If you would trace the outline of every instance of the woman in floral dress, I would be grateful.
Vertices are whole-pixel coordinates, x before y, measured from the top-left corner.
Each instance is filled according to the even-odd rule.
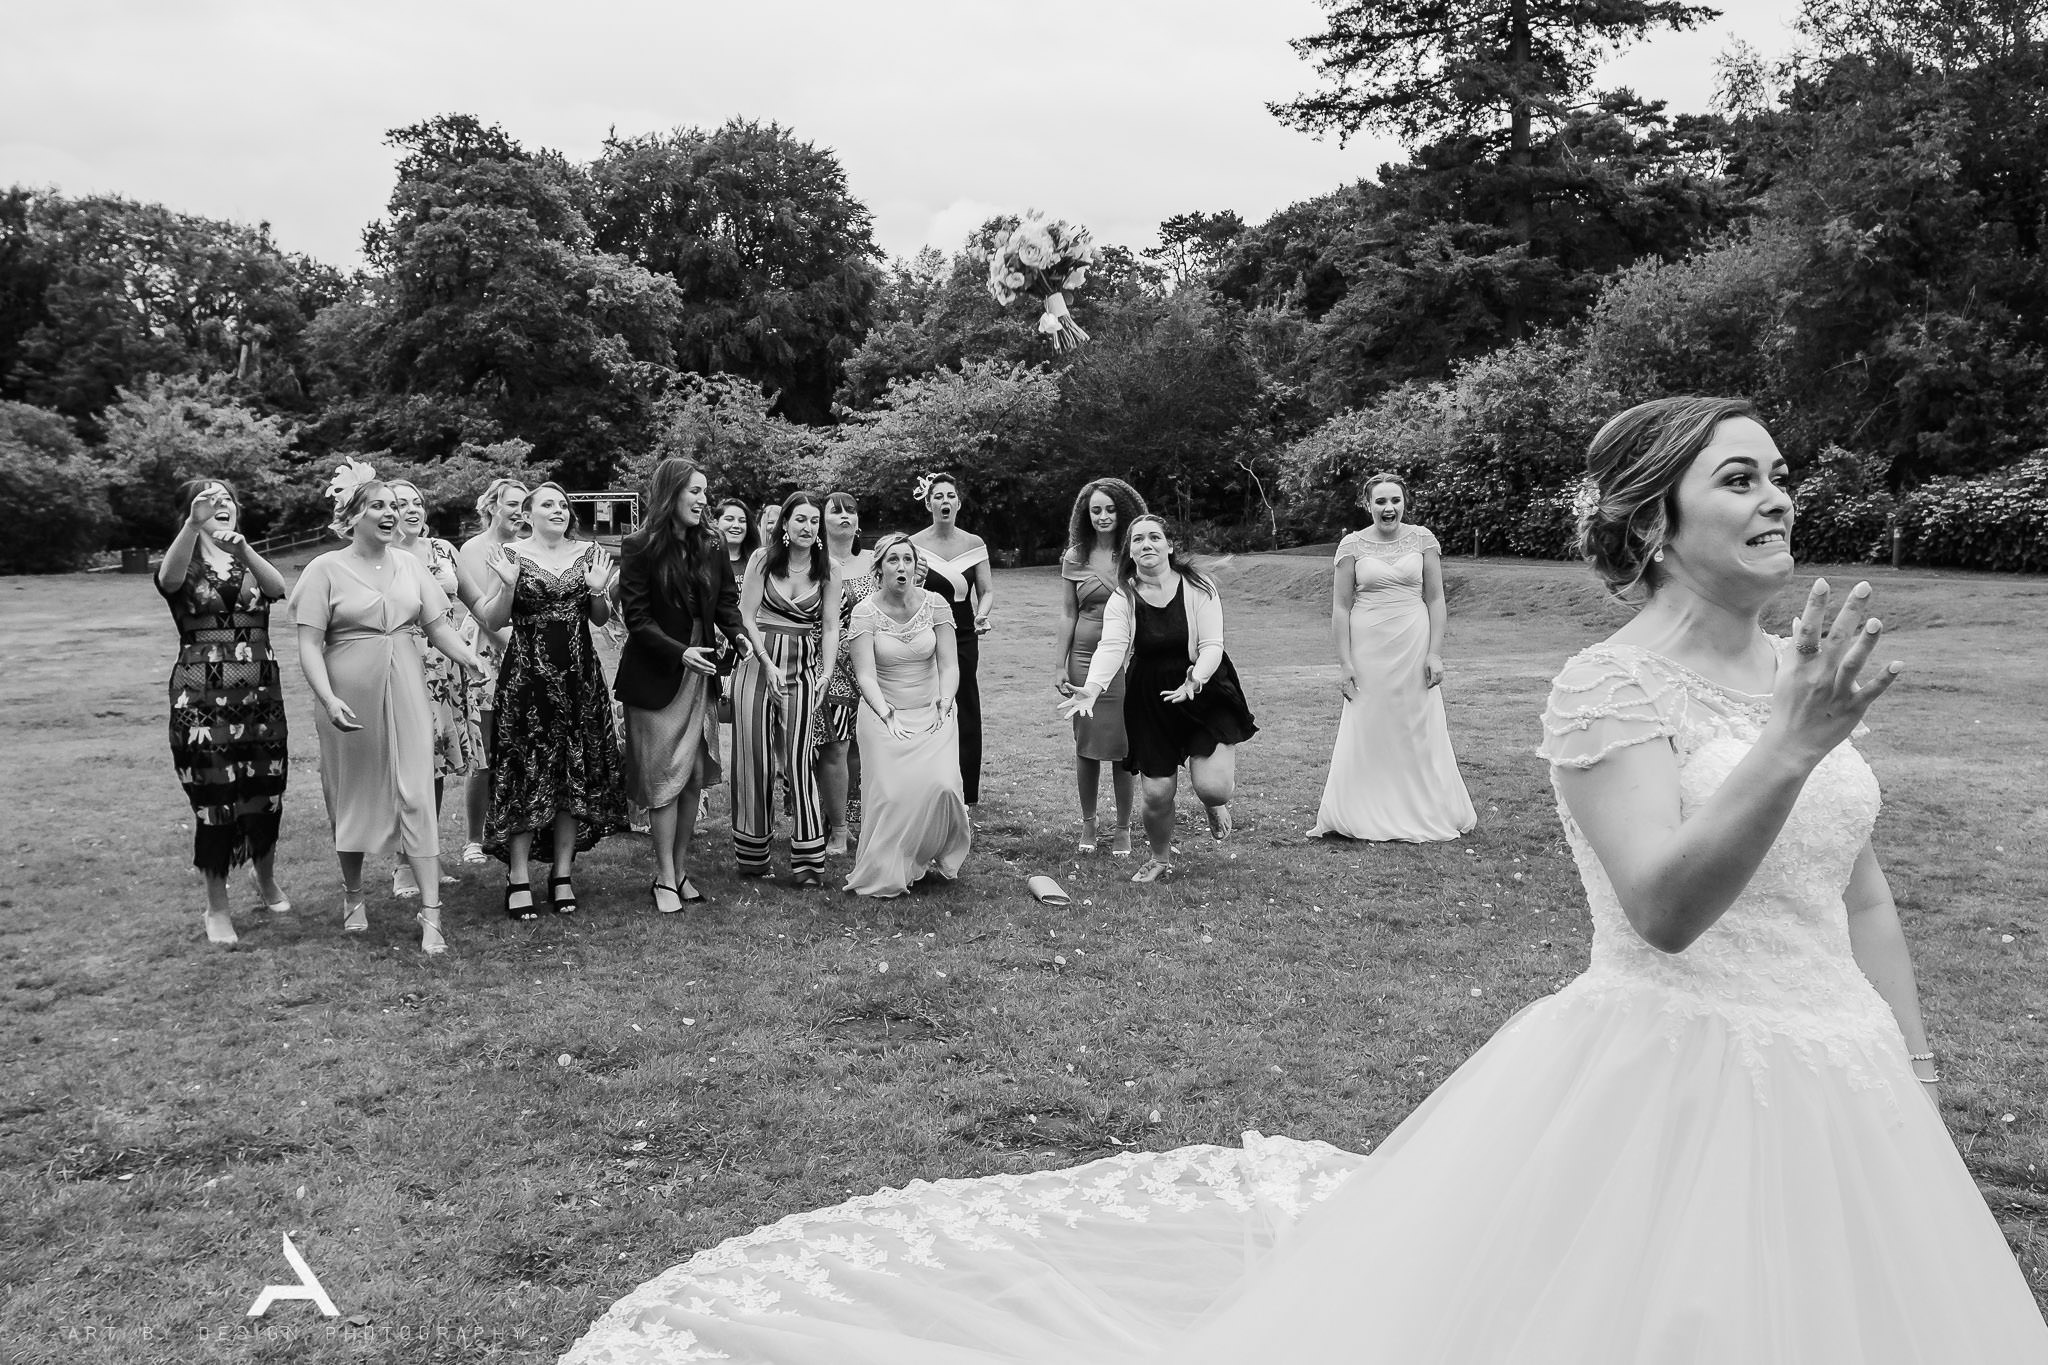
[[[209,941],[226,947],[238,942],[230,912],[228,878],[233,866],[253,862],[264,903],[274,913],[290,911],[291,903],[276,883],[273,861],[287,776],[287,732],[279,672],[268,634],[270,604],[286,595],[282,577],[237,531],[239,511],[232,488],[222,480],[188,480],[178,490],[177,504],[188,512],[154,579],[180,630],[180,651],[169,681],[171,750],[194,814],[193,864],[206,876],[208,904],[205,921]]]
[[[504,547],[488,564],[508,590],[484,602],[477,615],[488,631],[511,627],[511,642],[501,663],[490,765],[494,778],[484,849],[507,862],[506,914],[519,920],[536,918],[528,861],[533,854],[552,862],[548,894],[555,914],[573,913],[578,907],[572,880],[573,857],[628,825],[628,812],[613,710],[589,626],[609,620],[614,561],[599,545],[570,538],[572,523],[567,496],[558,484],[544,483],[532,490],[524,506],[534,532],[529,539]]]
[[[424,674],[433,720],[435,802],[439,810],[447,778],[465,778],[483,762],[484,754],[480,693],[461,668],[437,649],[429,647],[424,654]],[[393,548],[412,554],[455,607],[450,619],[467,642],[476,638],[469,622],[484,592],[497,593],[500,583],[494,575],[482,590],[461,566],[456,549],[450,542],[425,534],[425,499],[415,483],[400,479],[388,483],[399,510],[399,536]],[[403,899],[420,894],[410,865],[402,862],[393,875],[393,893]]]

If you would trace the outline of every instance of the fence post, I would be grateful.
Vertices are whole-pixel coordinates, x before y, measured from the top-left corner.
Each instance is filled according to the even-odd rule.
[[[1888,528],[1890,537],[1891,565],[1895,570],[1903,567],[1903,537],[1896,513],[1888,515]]]

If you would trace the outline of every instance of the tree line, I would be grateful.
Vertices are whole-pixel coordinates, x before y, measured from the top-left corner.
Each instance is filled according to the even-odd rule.
[[[1711,9],[1657,0],[1326,0],[1326,29],[1297,43],[1322,82],[1274,115],[1313,135],[1395,132],[1408,152],[1368,177],[1249,224],[1227,209],[1179,213],[1142,247],[1110,247],[1073,307],[1092,344],[1054,357],[1023,310],[994,304],[976,251],[1009,225],[997,219],[955,247],[887,261],[835,156],[774,122],[610,138],[587,164],[523,144],[471,115],[444,115],[390,133],[400,157],[385,214],[363,232],[365,267],[349,273],[279,249],[267,230],[122,200],[17,186],[0,196],[0,502],[50,533],[0,552],[7,570],[67,568],[105,546],[161,542],[175,517],[162,491],[188,472],[238,477],[256,531],[318,522],[321,476],[344,453],[413,474],[448,527],[493,468],[594,488],[628,486],[667,453],[698,457],[721,487],[757,502],[797,484],[844,488],[869,500],[871,525],[907,517],[914,472],[944,465],[966,477],[982,534],[1026,561],[1057,545],[1073,489],[1095,475],[1124,476],[1216,549],[1329,539],[1355,518],[1361,476],[1390,465],[1415,479],[1420,513],[1454,550],[1564,554],[1578,457],[1597,422],[1631,401],[1688,390],[1751,396],[1799,471],[1803,555],[1881,554],[1895,527],[1917,559],[2010,569],[2048,565],[2048,281],[2042,262],[2048,107],[2042,0],[1806,0],[1797,54],[1771,63],[1740,47],[1723,57],[1714,110],[1681,115],[1634,91],[1595,87],[1602,57],[1648,32],[1704,23]]]

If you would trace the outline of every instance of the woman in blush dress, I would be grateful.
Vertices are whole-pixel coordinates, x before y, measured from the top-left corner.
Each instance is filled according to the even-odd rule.
[[[959,678],[952,620],[938,596],[916,585],[923,572],[917,549],[907,536],[887,535],[875,549],[877,585],[851,616],[853,670],[863,703],[858,720],[862,765],[863,832],[845,890],[872,897],[894,897],[931,872],[954,878],[971,850],[972,833],[961,785],[954,697]]]
[[[1476,826],[1476,812],[1461,778],[1449,737],[1441,683],[1445,675],[1440,652],[1446,617],[1439,545],[1428,529],[1403,523],[1408,488],[1399,475],[1380,472],[1366,482],[1372,525],[1343,539],[1336,554],[1332,617],[1344,705],[1318,818],[1308,837],[1333,834],[1360,840],[1426,842],[1453,840]]]
[[[1761,620],[1794,571],[1786,467],[1768,433],[1739,401],[1679,397],[1641,405],[1608,422],[1588,452],[1594,488],[1580,538],[1603,581],[1642,605],[1633,621],[1563,665],[1545,710],[1543,751],[1591,910],[1594,944],[1585,974],[1520,1011],[1368,1156],[1248,1133],[1246,1145],[1122,1154],[1075,1169],[912,1184],[783,1221],[701,1253],[621,1300],[566,1359],[619,1365],[694,1358],[757,1362],[1151,1365],[1907,1365],[2048,1360],[2048,1325],[1943,1122],[1901,919],[1871,844],[1879,786],[1850,740],[1899,667],[1868,669],[1880,632],[1861,584],[1830,623],[1828,586],[1815,582],[1788,641],[1765,634]]]
[[[960,680],[957,703],[960,738],[960,760],[965,800],[970,807],[978,804],[982,754],[982,726],[978,678],[979,636],[987,631],[993,604],[992,579],[988,549],[982,538],[957,526],[964,504],[964,489],[954,474],[939,472],[921,477],[914,492],[931,517],[930,524],[912,536],[926,570],[923,587],[943,597],[953,616]]]
[[[183,483],[175,498],[188,512],[154,577],[179,629],[180,649],[169,680],[169,747],[193,812],[193,865],[205,876],[208,907],[204,919],[208,941],[227,948],[238,942],[229,904],[229,874],[243,862],[253,863],[263,903],[274,914],[293,908],[274,877],[274,859],[288,770],[287,727],[279,672],[269,635],[270,606],[286,594],[283,578],[238,531],[239,508],[232,487],[223,480],[199,479]]]
[[[1143,885],[1170,873],[1179,770],[1184,766],[1208,815],[1212,837],[1220,842],[1231,833],[1237,745],[1253,738],[1258,729],[1224,645],[1222,603],[1216,584],[1176,550],[1163,518],[1147,512],[1130,522],[1118,571],[1118,590],[1106,608],[1103,635],[1085,680],[1059,706],[1064,717],[1087,716],[1124,667],[1129,669],[1123,713],[1130,752],[1122,765],[1141,779],[1145,830],[1152,855],[1131,879]]]
[[[313,559],[293,588],[288,607],[296,624],[300,665],[315,699],[323,785],[342,877],[344,930],[361,933],[369,928],[361,881],[365,856],[397,851],[408,858],[421,893],[422,950],[432,955],[446,951],[440,924],[438,815],[433,772],[433,716],[425,682],[423,643],[429,643],[467,670],[482,664],[450,620],[450,602],[417,558],[394,547],[400,533],[397,500],[369,466],[350,459],[327,490],[336,510],[330,527],[351,544]]]
[[[1125,481],[1106,477],[1086,484],[1077,496],[1070,519],[1068,547],[1060,562],[1062,615],[1053,688],[1064,698],[1085,683],[1103,631],[1105,608],[1117,591],[1117,556],[1130,522],[1147,511],[1142,497]],[[1123,718],[1124,675],[1120,672],[1097,699],[1090,713],[1072,718],[1082,828],[1077,850],[1086,855],[1098,847],[1097,809],[1102,765],[1110,762],[1117,822],[1110,852],[1113,857],[1128,857],[1133,849],[1130,824],[1134,791],[1134,776],[1121,765],[1130,750]]]
[[[504,589],[483,603],[478,615],[488,631],[511,630],[500,668],[494,739],[490,755],[493,787],[484,848],[507,862],[506,915],[517,920],[537,918],[529,865],[535,855],[550,862],[549,899],[554,914],[573,914],[580,908],[572,880],[574,857],[627,826],[628,814],[613,712],[589,625],[609,621],[615,564],[600,545],[572,538],[573,522],[566,492],[550,481],[531,489],[523,508],[533,535],[501,549],[489,563]]]
[[[482,844],[490,803],[491,778],[488,765],[494,735],[498,663],[509,644],[509,633],[486,631],[472,609],[464,635],[484,664],[484,671],[470,682],[479,720],[480,749],[465,785],[465,811],[467,838],[460,857],[465,864],[481,865],[489,861]],[[458,563],[469,579],[496,595],[501,580],[489,565],[493,557],[527,533],[523,511],[529,489],[516,478],[495,477],[475,503],[481,529],[458,550]]]
[[[650,895],[654,910],[669,914],[706,899],[687,876],[702,787],[720,780],[716,713],[718,636],[745,644],[738,611],[738,592],[722,542],[705,523],[706,478],[694,462],[674,457],[659,463],[647,484],[645,523],[622,544],[619,596],[628,633],[614,687],[624,709],[626,779],[631,799],[647,808],[656,864]]]

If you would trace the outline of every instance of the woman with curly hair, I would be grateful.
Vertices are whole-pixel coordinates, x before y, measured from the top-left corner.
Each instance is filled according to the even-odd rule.
[[[1062,615],[1053,685],[1063,698],[1085,683],[1103,631],[1105,606],[1116,593],[1118,552],[1130,523],[1147,510],[1143,498],[1124,480],[1103,477],[1085,485],[1075,499],[1070,519],[1067,549],[1060,562]],[[1093,853],[1098,845],[1097,808],[1102,763],[1120,764],[1129,754],[1123,715],[1124,677],[1120,671],[1087,715],[1076,715],[1072,721],[1076,747],[1076,773],[1082,822],[1078,852]],[[1132,850],[1130,823],[1134,788],[1132,774],[1119,766],[1111,771],[1118,820],[1110,855],[1127,858]]]

